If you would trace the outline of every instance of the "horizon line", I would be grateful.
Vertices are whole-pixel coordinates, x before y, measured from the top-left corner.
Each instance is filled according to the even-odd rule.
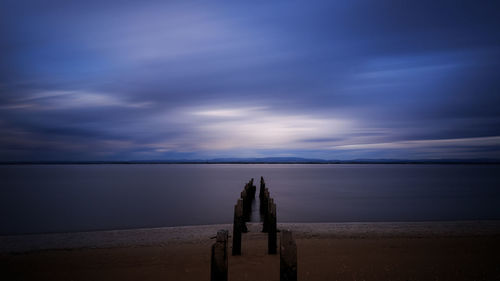
[[[70,165],[87,164],[500,164],[500,159],[490,158],[485,158],[463,159],[458,158],[422,159],[392,159],[388,158],[374,159],[351,159],[347,160],[331,159],[320,159],[293,157],[266,157],[234,158],[228,157],[226,158],[200,159],[188,159],[156,160],[152,159],[148,160],[45,160],[23,161],[0,161],[0,165],[49,165],[66,164]]]

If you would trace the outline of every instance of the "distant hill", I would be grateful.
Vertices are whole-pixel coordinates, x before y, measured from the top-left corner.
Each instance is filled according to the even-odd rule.
[[[330,160],[310,158],[290,157],[264,157],[262,158],[219,158],[207,160],[204,162],[213,163],[306,163],[329,164],[500,164],[500,159],[363,159],[341,160]]]
[[[412,159],[363,159],[341,160],[330,160],[311,158],[289,157],[264,157],[260,158],[229,158],[199,159],[187,159],[165,160],[139,160],[117,161],[18,161],[0,162],[0,164],[6,165],[19,164],[17,165],[28,164],[225,164],[261,164],[265,163],[274,164],[500,164],[500,159]]]
[[[290,157],[266,157],[262,158],[219,158],[208,160],[208,162],[220,163],[221,162],[229,163],[233,162],[238,163],[242,162],[259,163],[321,163],[328,162],[328,160],[308,158]]]

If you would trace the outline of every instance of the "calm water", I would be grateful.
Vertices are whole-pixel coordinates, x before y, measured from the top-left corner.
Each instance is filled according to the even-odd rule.
[[[233,207],[246,181],[264,176],[271,194],[277,204],[279,222],[404,221],[490,219],[500,219],[500,166],[486,165],[323,165],[205,165],[58,165],[36,166],[0,166],[0,234],[55,232],[207,224],[232,222]]]

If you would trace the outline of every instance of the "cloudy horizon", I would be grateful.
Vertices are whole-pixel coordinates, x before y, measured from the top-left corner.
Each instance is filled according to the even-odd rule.
[[[205,159],[231,157],[297,157],[345,160],[363,158],[386,159],[500,158],[500,29],[499,4],[495,1],[319,1],[312,3],[293,1],[238,3],[191,1],[85,1],[26,1],[0,2],[0,161],[57,161]]]

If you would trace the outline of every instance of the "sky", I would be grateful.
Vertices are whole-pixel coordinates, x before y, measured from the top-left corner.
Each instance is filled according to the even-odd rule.
[[[299,157],[329,159],[445,159],[500,158],[500,1],[159,1],[57,1],[1,0],[0,5],[0,161],[54,161],[207,159],[230,157]]]

